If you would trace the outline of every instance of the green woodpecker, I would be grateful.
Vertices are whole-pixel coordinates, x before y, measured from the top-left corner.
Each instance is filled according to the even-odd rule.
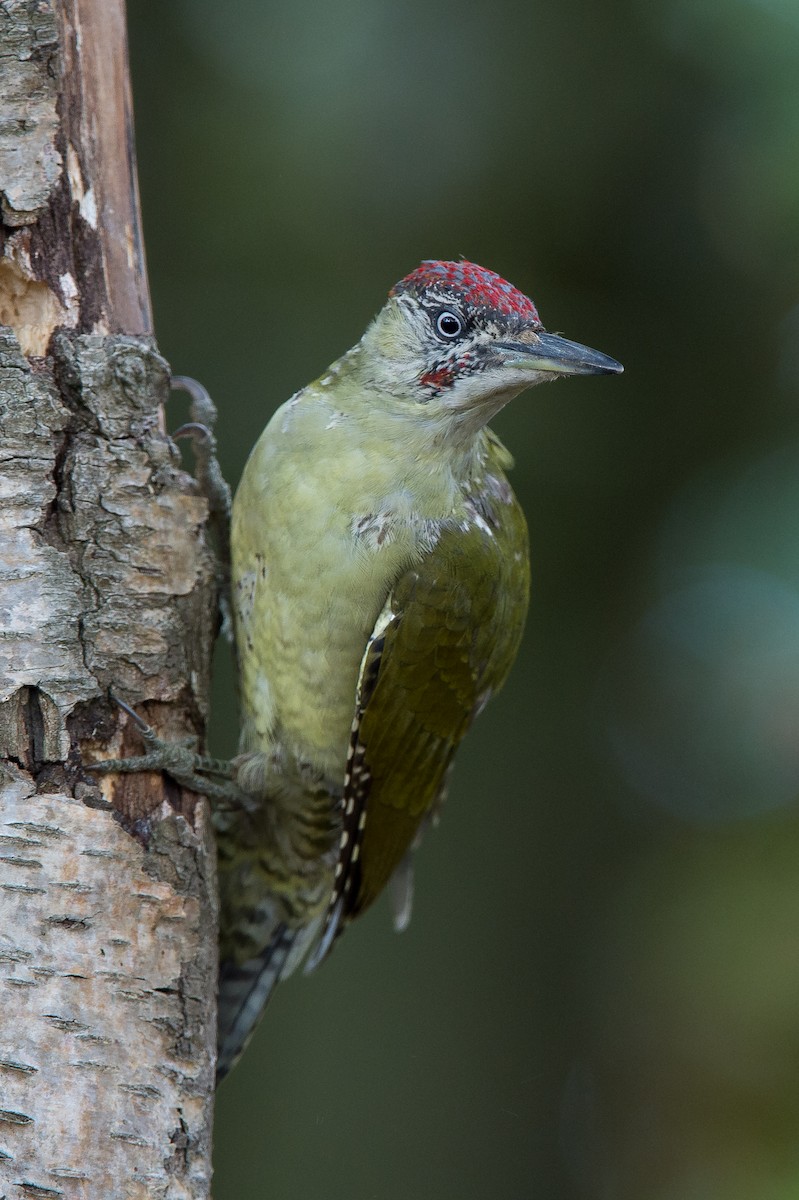
[[[423,828],[441,804],[455,750],[478,712],[503,684],[518,649],[528,602],[528,546],[525,519],[505,475],[512,458],[486,424],[510,400],[531,385],[563,375],[621,372],[621,364],[602,354],[544,331],[533,302],[495,274],[471,263],[427,261],[399,283],[358,344],[275,413],[250,456],[234,501],[232,525],[232,597],[242,703],[241,755],[235,762],[235,784],[256,802],[218,815],[222,915],[219,1069],[223,1075],[241,1051],[275,983],[305,959],[310,967],[321,961],[342,929],[392,883],[396,927],[403,928],[410,915],[412,852]]]

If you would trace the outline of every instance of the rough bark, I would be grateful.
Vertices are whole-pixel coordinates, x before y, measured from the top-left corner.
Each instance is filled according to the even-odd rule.
[[[142,751],[137,735],[109,698],[110,685],[166,737],[198,735],[204,726],[216,608],[213,560],[206,541],[207,504],[162,430],[169,369],[154,347],[139,221],[122,0],[6,0],[0,7],[0,204],[1,210],[0,329],[0,975],[4,996],[0,1026],[0,1195],[77,1197],[203,1197],[209,1195],[216,949],[214,854],[206,804],[157,775],[97,779],[84,769],[91,760]]]

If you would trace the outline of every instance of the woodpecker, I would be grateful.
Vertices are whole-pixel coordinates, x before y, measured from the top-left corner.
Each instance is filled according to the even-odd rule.
[[[276,411],[251,453],[234,500],[231,531],[232,597],[242,716],[240,755],[234,762],[235,787],[253,802],[217,811],[221,907],[219,1073],[224,1074],[240,1053],[275,984],[303,961],[312,968],[326,956],[338,934],[391,883],[395,925],[402,929],[410,916],[413,849],[442,804],[454,752],[477,714],[502,685],[517,652],[528,604],[529,562],[525,519],[506,476],[513,459],[487,424],[511,399],[532,385],[564,375],[619,373],[622,365],[606,355],[545,331],[532,301],[496,274],[467,261],[426,261],[398,284],[357,345]]]
[[[389,886],[398,930],[411,918],[413,851],[443,802],[454,753],[476,715],[503,684],[518,650],[528,604],[529,562],[526,521],[505,474],[514,460],[487,424],[510,400],[530,386],[563,375],[621,373],[618,361],[546,331],[531,300],[496,274],[469,262],[426,261],[396,285],[357,345],[276,411],[250,455],[233,503],[231,531],[231,604],[238,661],[242,720],[240,754],[228,764],[199,756],[183,744],[165,743],[125,702],[117,701],[137,725],[150,752],[141,757],[91,764],[98,771],[164,770],[184,786],[208,795],[214,806],[220,882],[220,960],[217,1075],[222,1078],[239,1057],[275,985],[303,963],[310,970],[326,957],[339,934]],[[216,518],[226,527],[228,491],[216,467],[210,430],[194,422],[176,433],[204,434],[195,445]],[[199,384],[178,380],[209,401]]]

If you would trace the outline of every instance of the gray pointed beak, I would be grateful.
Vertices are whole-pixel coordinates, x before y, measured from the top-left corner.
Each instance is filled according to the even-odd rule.
[[[503,362],[511,367],[564,375],[611,374],[623,373],[624,368],[618,361],[598,351],[554,334],[536,331],[527,342],[497,343],[495,349],[500,352]]]

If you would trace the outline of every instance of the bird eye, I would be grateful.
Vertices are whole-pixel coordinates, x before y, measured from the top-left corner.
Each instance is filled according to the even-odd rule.
[[[435,319],[435,329],[438,335],[448,340],[451,340],[458,337],[463,330],[463,320],[454,312],[446,309],[439,312]]]

